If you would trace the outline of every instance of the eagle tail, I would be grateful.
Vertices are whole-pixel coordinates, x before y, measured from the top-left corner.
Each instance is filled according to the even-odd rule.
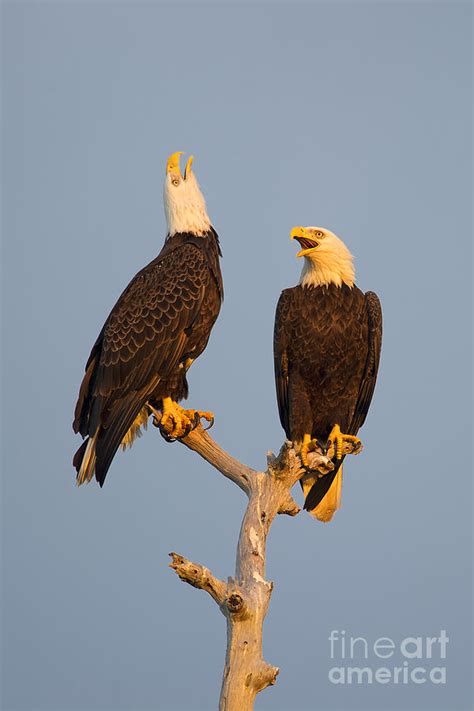
[[[341,506],[342,480],[342,465],[340,465],[337,470],[315,480],[313,476],[305,477],[302,481],[302,485],[305,497],[304,509],[308,511],[313,517],[323,522],[328,522],[333,518],[334,514]]]
[[[86,482],[88,482],[93,478],[96,464],[96,445],[97,433],[92,437],[88,437],[77,451],[73,459],[73,466],[76,468],[77,474],[76,478],[78,486]]]

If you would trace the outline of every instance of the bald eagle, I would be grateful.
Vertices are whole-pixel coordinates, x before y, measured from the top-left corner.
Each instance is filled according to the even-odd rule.
[[[118,447],[131,446],[152,413],[166,438],[175,439],[184,436],[196,426],[202,417],[212,422],[212,413],[195,410],[185,410],[176,403],[188,396],[187,371],[191,364],[205,349],[213,326],[218,316],[223,298],[223,285],[219,261],[221,254],[218,237],[207,214],[205,202],[192,169],[192,156],[188,160],[183,176],[180,170],[180,152],[172,154],[167,162],[164,190],[164,201],[168,232],[164,245],[158,256],[132,279],[110,313],[93,347],[87,363],[75,411],[73,430],[86,438],[74,457],[78,485],[90,481],[94,474],[101,487]]]
[[[352,256],[345,244],[329,230],[317,227],[295,227],[290,234],[302,246],[297,257],[305,257],[299,285],[283,291],[277,305],[274,335],[274,359],[277,396],[280,420],[287,437],[295,446],[307,471],[301,481],[305,497],[304,508],[319,520],[329,521],[340,506],[343,452],[358,454],[362,445],[356,435],[366,418],[376,383],[382,341],[382,317],[380,301],[374,292],[363,293],[356,285]],[[311,452],[318,444],[332,458],[333,470],[323,476],[311,470]]]

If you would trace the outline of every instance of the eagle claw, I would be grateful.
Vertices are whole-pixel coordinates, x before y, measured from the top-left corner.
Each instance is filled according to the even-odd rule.
[[[211,416],[208,420],[209,423],[207,427],[204,428],[204,431],[206,431],[212,428],[215,422],[215,420],[214,416]]]
[[[309,470],[312,470],[312,468],[308,458],[308,454],[315,451],[318,448],[325,453],[323,448],[319,440],[315,439],[311,439],[309,435],[307,435],[304,440],[301,447],[300,454],[301,461],[304,467]]]
[[[362,450],[363,446],[361,440],[355,436],[341,432],[339,425],[335,424],[328,438],[326,448],[329,457],[341,460],[345,454],[349,454],[358,455]]]
[[[187,410],[181,407],[176,403],[167,399],[164,402],[164,409],[159,419],[155,414],[154,424],[159,427],[161,434],[167,442],[173,442],[188,436],[200,423],[202,417],[210,422],[212,427],[214,421],[214,417],[212,413],[193,409]]]
[[[175,442],[177,438],[173,437],[171,437],[159,424],[155,426],[158,426],[160,434],[166,442],[170,443]]]

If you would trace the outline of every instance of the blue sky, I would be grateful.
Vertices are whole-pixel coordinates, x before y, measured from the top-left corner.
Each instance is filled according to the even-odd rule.
[[[117,455],[102,492],[94,485],[76,490],[71,458],[78,445],[70,426],[85,360],[110,308],[130,277],[158,253],[165,235],[161,187],[166,157],[175,150],[192,152],[210,215],[221,238],[226,299],[207,351],[190,371],[190,405],[216,412],[213,434],[221,445],[252,467],[263,467],[267,449],[278,449],[283,439],[274,394],[272,351],[273,314],[280,291],[297,282],[300,266],[288,233],[295,224],[322,224],[342,237],[355,255],[358,286],[378,292],[384,308],[384,343],[380,376],[371,411],[361,434],[366,449],[346,465],[342,509],[327,527],[304,515],[276,520],[268,544],[268,577],[276,584],[265,628],[264,653],[281,671],[277,685],[260,696],[256,708],[285,711],[326,710],[470,709],[471,508],[469,368],[470,364],[470,88],[471,4],[461,2],[241,3],[11,2],[3,3],[3,120],[4,378],[3,573],[4,709],[202,711],[216,706],[225,646],[225,624],[210,598],[181,584],[166,566],[171,549],[210,567],[220,578],[232,574],[236,541],[245,502],[241,492],[184,447],[166,444],[153,428],[127,453]],[[366,638],[436,635],[448,632],[447,684],[335,686],[329,682],[331,629]]]

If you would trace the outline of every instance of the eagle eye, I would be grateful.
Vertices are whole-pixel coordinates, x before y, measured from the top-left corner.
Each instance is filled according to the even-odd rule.
[[[172,183],[174,186],[178,186],[180,184],[180,180],[178,178],[174,178],[172,179]]]

